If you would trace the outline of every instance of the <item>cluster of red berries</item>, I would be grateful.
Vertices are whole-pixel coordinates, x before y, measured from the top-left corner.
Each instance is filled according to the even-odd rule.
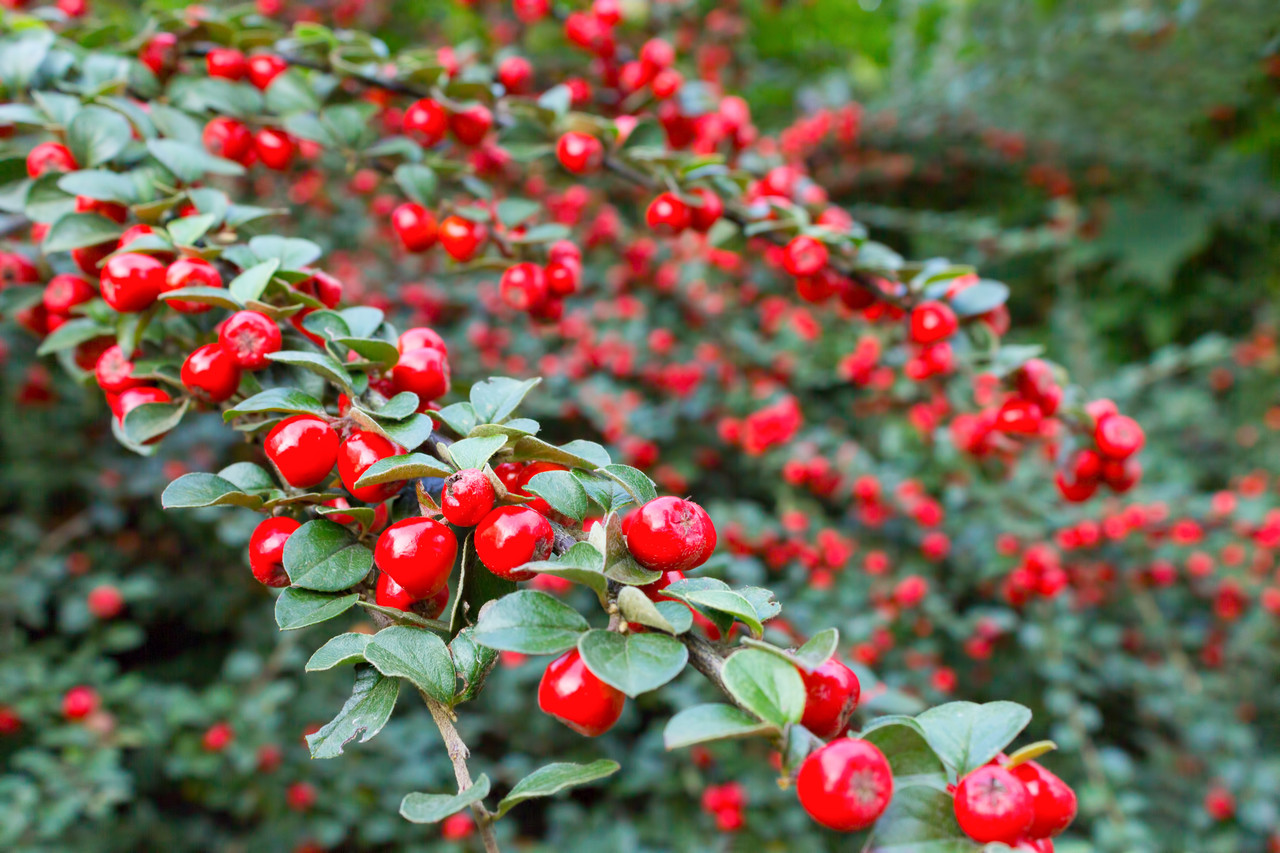
[[[1052,838],[1062,832],[1073,820],[1077,809],[1076,796],[1073,790],[1054,774],[1035,761],[1027,761],[1008,766],[1003,755],[968,774],[955,787],[954,810],[959,827],[973,840],[980,843],[1000,842],[1029,853],[1053,853]]]
[[[701,809],[713,817],[717,828],[722,832],[734,832],[745,826],[744,810],[747,802],[746,790],[740,782],[733,781],[720,785],[711,785],[704,790],[701,797]]]
[[[499,285],[501,298],[504,304],[515,310],[527,313],[537,319],[558,319],[563,313],[563,299],[577,292],[582,274],[582,256],[577,246],[569,240],[560,240],[549,247],[545,267],[526,260],[509,268],[502,274]]]

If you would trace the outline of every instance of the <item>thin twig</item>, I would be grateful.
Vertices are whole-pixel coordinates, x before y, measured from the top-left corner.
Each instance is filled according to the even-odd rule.
[[[420,692],[445,743],[453,767],[460,793],[472,787],[473,783],[466,761],[470,754],[467,747],[456,729],[451,711],[445,705]],[[470,807],[480,835],[487,853],[499,853],[497,839],[494,833],[492,817],[480,803],[473,803]]]

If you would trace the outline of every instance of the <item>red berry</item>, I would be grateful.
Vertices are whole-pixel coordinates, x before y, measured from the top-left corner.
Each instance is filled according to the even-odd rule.
[[[1140,425],[1130,417],[1119,414],[1107,414],[1097,420],[1094,435],[1099,451],[1104,455],[1113,459],[1126,459],[1141,450],[1145,443],[1145,434]]]
[[[294,285],[295,289],[300,292],[316,298],[327,308],[335,308],[341,301],[343,293],[343,285],[338,279],[328,273],[321,270],[309,270],[305,270],[312,273],[310,277]]]
[[[72,308],[90,300],[97,294],[92,285],[81,277],[69,274],[61,274],[53,277],[46,286],[42,300],[45,307],[49,312],[59,314],[69,314]]]
[[[417,253],[426,251],[433,247],[437,241],[437,221],[433,213],[422,205],[412,202],[407,202],[400,205],[392,212],[391,223],[401,243],[407,251]]]
[[[275,587],[288,586],[290,581],[283,565],[283,552],[288,538],[302,525],[294,519],[282,516],[267,518],[258,524],[250,538],[249,545],[249,556],[250,566],[255,579],[266,586]]]
[[[95,213],[120,224],[124,223],[128,216],[128,207],[124,204],[96,199],[85,196],[77,196],[74,205],[75,212],[82,213]]]
[[[219,344],[229,352],[240,367],[251,371],[263,369],[270,364],[269,354],[279,351],[282,345],[281,331],[275,321],[263,313],[245,310],[234,313],[223,323],[219,332]]]
[[[446,252],[457,261],[464,262],[470,260],[479,248],[488,238],[488,229],[483,223],[475,222],[453,214],[440,223],[438,234],[439,241]]]
[[[507,57],[500,62],[497,69],[497,78],[510,94],[525,94],[531,91],[534,71],[532,63],[527,58],[512,55]]]
[[[529,312],[535,310],[547,300],[548,290],[545,274],[542,268],[532,262],[522,262],[507,269],[503,274],[500,281],[500,295],[505,304],[516,310]]]
[[[248,61],[246,57],[241,51],[231,48],[220,48],[212,48],[206,55],[206,69],[209,77],[222,78],[237,81],[241,80],[248,72]]]
[[[1034,815],[1032,823],[1026,834],[1033,838],[1044,838],[1058,835],[1073,821],[1077,810],[1077,799],[1073,790],[1057,776],[1036,762],[1028,761],[1011,769],[1012,774],[1023,782],[1031,798]]]
[[[259,54],[248,58],[247,71],[251,83],[259,89],[264,90],[282,73],[287,70],[288,64],[283,58],[272,54]]]
[[[295,415],[280,422],[269,432],[264,445],[266,454],[288,483],[297,488],[307,488],[318,485],[328,477],[336,462],[340,440],[338,434],[321,418],[309,415]]]
[[[115,406],[118,422],[123,426],[125,419],[129,412],[141,405],[155,403],[171,403],[171,397],[167,392],[161,389],[149,386],[137,386],[121,392],[117,398]],[[153,443],[159,440],[160,436],[157,436],[146,443]]]
[[[451,380],[450,365],[446,354],[438,349],[424,347],[402,353],[391,371],[391,384],[394,392],[413,392],[423,404],[448,394]]]
[[[356,430],[339,446],[338,471],[345,489],[359,500],[368,503],[380,503],[399,492],[402,485],[400,481],[358,488],[354,485],[367,469],[379,460],[404,453],[404,449],[377,433]]]
[[[502,506],[494,509],[480,520],[474,534],[477,555],[483,564],[496,575],[514,581],[522,581],[533,577],[534,572],[518,570],[526,563],[548,559],[554,542],[554,532],[548,520],[533,509],[517,506]]]
[[[477,525],[493,508],[496,498],[496,491],[484,471],[477,469],[466,469],[453,474],[444,481],[440,505],[443,515],[449,523],[459,527],[471,527]]]
[[[962,830],[972,839],[980,843],[999,842],[1013,844],[1026,833],[1034,818],[1032,798],[1023,782],[1006,769],[993,765],[985,765],[965,776],[956,787],[954,805],[956,818]]]
[[[52,172],[68,172],[77,170],[79,167],[74,157],[66,146],[55,142],[45,142],[37,145],[31,149],[26,158],[26,169],[30,178],[35,179]]]
[[[584,736],[595,737],[605,733],[616,723],[624,708],[625,694],[597,678],[586,666],[577,650],[573,649],[551,662],[544,672],[539,685],[538,700],[541,710]]]
[[[796,790],[800,804],[815,821],[828,828],[844,832],[856,831],[870,826],[884,813],[892,796],[894,784],[890,766],[884,755],[874,744],[861,739],[839,738],[816,750],[805,759],[797,776]]]
[[[253,144],[259,158],[264,165],[273,170],[280,171],[286,170],[292,164],[297,147],[292,137],[284,131],[270,128],[262,128],[254,135]]]
[[[426,147],[430,147],[440,142],[444,137],[448,128],[448,117],[443,107],[437,102],[426,97],[413,103],[405,110],[402,122],[404,132]]]
[[[219,116],[211,120],[205,125],[202,135],[203,146],[213,155],[237,162],[244,163],[254,149],[254,138],[249,128],[241,122],[231,118]]]
[[[96,618],[103,620],[115,618],[122,612],[125,605],[125,600],[123,595],[117,587],[107,584],[96,587],[90,591],[86,602],[89,612]]]
[[[920,344],[929,344],[945,340],[955,333],[958,328],[958,319],[950,307],[940,302],[932,301],[919,304],[912,311],[910,319],[910,335],[913,342]]]
[[[553,297],[562,297],[571,295],[578,290],[581,272],[580,264],[569,264],[552,261],[543,270],[548,294]]]
[[[829,254],[826,246],[815,238],[805,235],[798,235],[788,242],[783,251],[783,266],[791,276],[811,276],[819,272],[828,262]]]
[[[139,61],[158,77],[163,76],[175,66],[177,61],[177,37],[174,33],[160,32],[151,37],[139,51],[138,56]]]
[[[565,170],[576,175],[591,173],[598,170],[603,160],[604,152],[602,143],[596,137],[581,132],[571,131],[562,135],[557,142],[556,149],[557,159]]]
[[[806,701],[801,723],[814,734],[823,739],[835,737],[843,733],[860,699],[860,683],[854,672],[833,656],[812,672],[800,671],[806,692]]]
[[[482,142],[493,125],[493,119],[491,111],[482,104],[473,104],[450,114],[448,118],[449,129],[457,140],[467,146],[475,146]]]
[[[646,223],[651,230],[662,235],[676,235],[689,226],[691,218],[689,207],[675,193],[665,192],[653,199],[646,211]]]
[[[76,686],[68,690],[64,695],[62,701],[62,713],[68,720],[77,720],[85,718],[95,711],[99,706],[100,701],[97,693],[92,687],[84,686]]]
[[[652,38],[641,47],[639,57],[641,62],[653,72],[670,67],[675,61],[675,51],[670,43],[660,38]]]
[[[98,359],[95,366],[95,377],[102,390],[108,393],[117,394],[127,389],[141,385],[142,381],[132,377],[134,366],[132,361],[128,359],[118,345],[111,345]]]
[[[714,550],[716,542],[715,528],[705,510],[696,503],[675,497],[666,496],[652,500],[630,514],[625,536],[628,549],[637,562],[646,568],[658,571],[687,571],[703,564]]]
[[[241,370],[233,356],[216,342],[196,348],[185,360],[181,369],[181,382],[197,398],[213,404],[224,402],[236,393],[241,379]]]
[[[441,822],[441,837],[447,841],[460,841],[466,839],[474,833],[475,825],[473,817],[468,813],[464,811],[450,815]],[[548,0],[541,0],[542,3]]]
[[[375,591],[375,603],[381,606],[390,607],[404,611],[409,611],[418,599],[398,584],[386,572],[380,572],[377,581]]]
[[[404,520],[391,525],[379,537],[374,554],[375,564],[409,594],[419,599],[428,598],[435,594],[446,584],[457,555],[457,540],[452,531],[445,525],[433,519],[418,517]]]
[[[413,327],[402,333],[398,339],[397,347],[401,354],[424,348],[435,349],[447,355],[447,346],[444,340],[437,332],[427,327]]]
[[[708,232],[720,218],[723,214],[724,208],[723,200],[713,190],[703,187],[697,187],[689,191],[689,195],[693,196],[701,203],[697,205],[689,205],[690,227],[699,232],[704,233]]]
[[[170,264],[166,270],[163,293],[188,287],[209,287],[218,288],[222,287],[222,279],[216,267],[204,259],[192,257],[183,257]],[[211,310],[212,305],[184,300],[167,300],[168,304],[181,314],[200,314]]]
[[[152,256],[139,253],[125,253],[112,256],[101,270],[100,288],[104,300],[115,310],[124,313],[143,311],[154,303],[164,288],[166,265]]]

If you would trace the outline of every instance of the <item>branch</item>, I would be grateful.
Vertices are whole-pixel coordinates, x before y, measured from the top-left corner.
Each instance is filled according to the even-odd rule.
[[[451,762],[453,766],[460,793],[471,787],[473,783],[466,761],[470,753],[454,725],[452,713],[448,708],[420,691],[422,697],[427,706],[444,742]],[[500,853],[493,827],[493,818],[480,803],[473,803],[470,807],[485,849],[486,853]]]

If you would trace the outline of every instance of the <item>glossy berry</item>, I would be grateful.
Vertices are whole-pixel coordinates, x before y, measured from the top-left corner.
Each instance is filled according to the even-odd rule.
[[[1074,820],[1077,810],[1077,799],[1073,790],[1057,776],[1035,761],[1028,761],[1010,769],[1013,775],[1023,782],[1031,798],[1034,816],[1031,825],[1026,834],[1032,838],[1045,838],[1059,835]]]
[[[811,672],[799,671],[807,693],[801,724],[820,738],[829,739],[843,733],[860,699],[860,683],[853,671],[833,657]]]
[[[149,255],[138,253],[125,253],[112,256],[101,270],[100,287],[103,298],[114,310],[124,313],[142,311],[154,304],[164,287],[166,265],[159,260]]]
[[[829,254],[826,246],[815,238],[805,235],[798,235],[790,240],[783,250],[783,266],[791,276],[812,276],[819,272],[828,262]]]
[[[207,729],[202,737],[202,748],[206,751],[216,753],[225,749],[234,739],[234,731],[230,724],[223,722],[219,722],[212,725]]]
[[[236,49],[219,47],[211,49],[206,55],[206,68],[208,76],[236,81],[242,80],[248,72],[248,60],[242,52]]]
[[[707,233],[720,218],[723,214],[724,208],[723,200],[713,190],[703,187],[697,187],[688,192],[700,203],[689,205],[690,227],[701,233]]]
[[[425,97],[413,103],[404,112],[402,126],[405,133],[426,147],[430,147],[442,141],[448,131],[448,115],[440,103]]]
[[[799,802],[810,817],[825,827],[842,832],[856,831],[870,826],[884,813],[892,797],[894,785],[890,765],[876,745],[861,739],[839,738],[816,750],[805,759],[797,776],[796,788]]]
[[[166,269],[163,292],[167,292],[189,287],[207,287],[218,288],[222,287],[222,279],[216,267],[204,259],[192,257],[182,257],[170,264]],[[180,313],[189,314],[200,314],[211,310],[212,305],[186,300],[167,300],[168,305]]]
[[[79,167],[74,157],[66,146],[55,142],[45,142],[37,145],[31,149],[26,158],[26,168],[29,178],[36,179],[47,173],[76,171]]]
[[[321,418],[309,415],[296,415],[285,419],[271,429],[264,444],[266,454],[288,483],[297,488],[307,488],[318,485],[328,478],[336,462],[340,440],[338,434]]]
[[[1026,833],[1034,818],[1032,798],[1023,782],[1006,769],[993,765],[985,765],[965,776],[956,787],[954,807],[956,818],[962,830],[972,839],[980,843],[999,842],[1013,844]]]
[[[288,169],[293,162],[297,147],[292,137],[283,131],[270,128],[262,128],[255,134],[253,139],[254,149],[263,165],[275,171],[282,171]]]
[[[932,301],[920,303],[912,310],[910,321],[910,337],[913,342],[924,345],[942,341],[952,336],[958,328],[958,319],[950,307],[940,302]]]
[[[125,605],[125,599],[118,587],[108,584],[103,584],[92,589],[86,599],[86,604],[89,611],[95,618],[102,620],[112,619],[120,615]]]
[[[63,716],[70,720],[79,720],[88,716],[98,709],[100,702],[98,694],[92,687],[84,686],[77,686],[69,689],[64,695],[62,701],[62,710]]]
[[[337,462],[339,475],[345,489],[358,499],[366,503],[379,503],[398,493],[402,485],[399,481],[358,488],[354,485],[369,467],[381,459],[402,454],[404,449],[377,433],[357,430],[341,443]]]
[[[447,355],[448,350],[444,339],[433,329],[426,327],[413,327],[401,334],[397,342],[397,347],[400,353],[404,354],[418,349],[427,348],[437,350]]]
[[[1126,459],[1141,450],[1145,443],[1145,434],[1140,425],[1130,417],[1119,414],[1109,414],[1097,419],[1094,435],[1099,451],[1104,455],[1113,459]]]
[[[126,416],[134,409],[141,405],[155,403],[171,403],[171,396],[165,391],[156,387],[142,385],[127,389],[119,394],[115,401],[115,410],[118,422],[123,426]],[[146,442],[150,444],[160,440],[160,435]]]
[[[646,211],[646,222],[649,228],[656,233],[668,236],[675,235],[686,229],[690,224],[691,219],[689,207],[675,193],[665,192],[653,199]]]
[[[449,523],[459,527],[471,527],[477,525],[493,508],[496,498],[496,491],[484,471],[472,468],[456,472],[444,480],[440,504],[443,516]]]
[[[202,142],[206,150],[215,156],[241,163],[245,162],[254,150],[254,140],[252,132],[244,123],[231,118],[219,116],[211,120],[206,124],[202,133]]]
[[[398,584],[386,572],[380,572],[375,586],[375,603],[381,606],[390,607],[404,611],[409,611],[418,599]]]
[[[42,301],[48,312],[59,314],[68,314],[72,308],[90,300],[97,294],[91,283],[78,276],[69,274],[59,274],[50,279],[44,290]]]
[[[437,593],[447,582],[457,554],[457,542],[455,534],[445,525],[431,518],[415,517],[391,524],[379,537],[374,554],[375,564],[409,594],[419,599],[429,598]]]
[[[224,402],[236,393],[241,379],[241,370],[234,357],[216,342],[196,348],[185,360],[181,369],[181,382],[197,398],[212,404]]]
[[[120,224],[124,223],[128,216],[128,207],[124,204],[96,199],[85,196],[77,196],[74,205],[75,212],[97,214]]]
[[[396,364],[392,369],[390,378],[392,387],[395,392],[411,392],[417,395],[421,403],[431,401],[447,394],[450,388],[451,376],[450,367],[447,355],[438,349],[424,347],[401,354]]]
[[[460,262],[465,262],[471,259],[488,238],[488,228],[483,224],[454,215],[448,217],[441,222],[438,231],[438,238],[442,247],[451,257]]]
[[[716,544],[715,528],[706,512],[698,504],[680,498],[665,496],[648,502],[630,515],[625,533],[627,548],[640,565],[655,571],[687,571],[703,564],[713,552]]]
[[[118,345],[112,345],[99,356],[94,369],[95,377],[100,388],[106,393],[117,394],[133,387],[143,384],[142,380],[133,378],[134,363],[124,353]]]
[[[289,579],[283,565],[283,552],[288,539],[301,525],[296,520],[286,517],[270,517],[259,523],[250,538],[249,545],[249,560],[252,573],[259,582],[269,587],[283,587],[289,585]]]
[[[540,709],[585,737],[596,737],[608,731],[619,720],[625,704],[625,694],[597,678],[586,666],[576,648],[550,662],[539,683],[538,700]]]
[[[548,299],[548,288],[545,274],[542,268],[532,262],[522,262],[505,270],[500,281],[500,294],[504,303],[515,310],[528,312],[536,309]]]
[[[588,134],[575,131],[571,131],[562,135],[556,143],[556,156],[562,167],[572,174],[579,175],[592,173],[598,170],[603,161],[604,149],[600,140]]]
[[[450,114],[448,118],[449,130],[458,141],[467,146],[475,146],[482,142],[493,125],[493,117],[491,112],[486,106],[479,104],[473,104]]]
[[[177,60],[177,34],[166,32],[161,32],[152,36],[139,51],[137,59],[154,74],[159,77],[163,77],[175,67]]]
[[[273,319],[259,312],[245,310],[234,313],[223,323],[219,332],[219,342],[232,356],[241,368],[252,371],[263,369],[270,364],[269,354],[279,351],[282,345],[281,331]]]
[[[532,63],[526,58],[519,56],[508,56],[499,63],[497,69],[497,76],[499,81],[510,94],[526,94],[531,91],[534,71]]]
[[[477,555],[483,564],[493,573],[508,580],[521,581],[534,577],[535,572],[518,570],[526,563],[548,559],[554,542],[554,532],[548,520],[533,509],[516,506],[502,506],[494,509],[477,524],[474,536]]]
[[[288,64],[283,58],[272,54],[259,54],[249,58],[247,65],[247,71],[250,82],[259,89],[264,90],[282,73],[287,70]]]
[[[407,251],[415,253],[427,251],[436,244],[438,231],[437,220],[433,213],[422,205],[412,202],[407,202],[396,207],[391,216],[392,227],[401,243]]]

